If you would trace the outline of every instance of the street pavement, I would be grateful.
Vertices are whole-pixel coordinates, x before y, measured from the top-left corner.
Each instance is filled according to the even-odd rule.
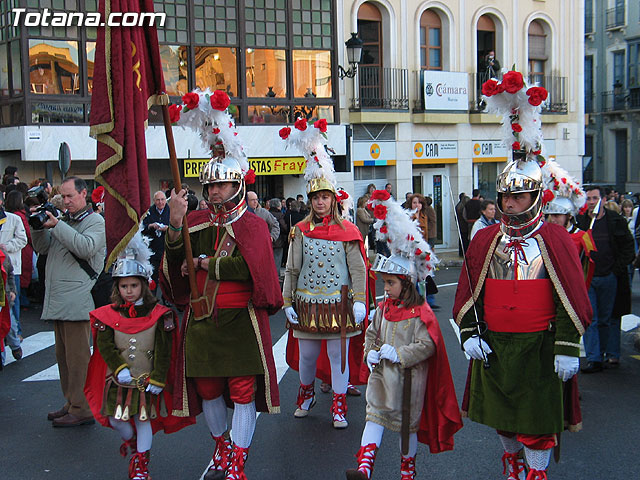
[[[58,409],[63,403],[58,381],[51,324],[40,321],[38,308],[22,312],[25,358],[14,363],[8,350],[7,355],[10,362],[0,374],[0,478],[10,480],[126,479],[128,462],[118,454],[120,439],[115,432],[98,424],[73,428],[52,428],[46,417],[47,412]],[[293,414],[299,381],[296,372],[287,369],[284,363],[284,316],[281,312],[271,318],[271,328],[280,380],[281,415],[260,415],[246,470],[250,480],[287,480],[344,479],[344,470],[354,467],[365,415],[364,387],[363,396],[348,398],[350,428],[340,431],[332,429],[330,413],[331,394],[324,394],[316,387],[318,403],[306,419],[294,419]],[[562,457],[560,463],[550,465],[550,479],[625,480],[638,477],[637,447],[640,443],[637,406],[640,395],[640,358],[633,349],[632,332],[622,334],[622,359],[620,369],[579,376],[584,428],[580,433],[562,434]],[[432,456],[425,445],[419,445],[417,464],[418,478],[440,480],[479,480],[504,478],[500,459],[503,452],[497,436],[490,428],[465,420],[465,427],[455,435],[455,450]],[[171,435],[159,434],[154,437],[150,466],[154,480],[197,480],[209,462],[213,446],[203,418],[199,416],[197,424]],[[462,396],[468,364],[450,322],[455,289],[460,269],[453,267],[440,269],[435,280],[441,288],[436,301],[441,307],[436,313],[444,335],[458,398]],[[399,479],[400,458],[398,433],[386,432],[375,464],[374,479]],[[635,278],[633,286],[633,312],[640,315],[640,278]]]

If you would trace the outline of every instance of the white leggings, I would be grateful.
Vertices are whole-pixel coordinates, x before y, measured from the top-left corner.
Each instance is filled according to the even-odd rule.
[[[153,435],[150,421],[141,421],[137,415],[134,417],[135,427],[137,435],[137,451],[141,453],[150,450],[152,443],[152,439]],[[119,433],[122,439],[126,441],[132,439],[134,432],[133,427],[129,421],[116,420],[114,417],[108,417],[110,425]]]
[[[300,382],[305,385],[311,384],[315,381],[317,360],[321,352],[322,340],[298,339],[300,359],[299,360],[299,368]],[[347,340],[347,346],[346,353],[347,360],[344,373],[341,372],[341,339],[332,339],[327,341],[327,352],[331,367],[331,380],[334,393],[339,394],[346,394],[349,375],[348,353],[349,343]]]

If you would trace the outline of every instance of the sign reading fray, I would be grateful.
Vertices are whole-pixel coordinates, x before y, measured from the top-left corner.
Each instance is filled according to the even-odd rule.
[[[272,175],[295,174],[303,174],[305,169],[306,161],[303,157],[289,157],[287,158],[249,158],[250,167],[254,170],[256,175]],[[200,170],[203,165],[207,163],[210,159],[183,159],[184,177],[199,177]]]

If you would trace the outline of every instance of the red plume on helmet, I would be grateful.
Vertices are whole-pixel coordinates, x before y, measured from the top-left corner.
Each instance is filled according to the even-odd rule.
[[[103,186],[99,186],[93,190],[91,195],[91,199],[93,203],[104,203],[105,188]]]

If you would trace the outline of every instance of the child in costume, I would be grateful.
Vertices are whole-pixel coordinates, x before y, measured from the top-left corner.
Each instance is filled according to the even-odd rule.
[[[137,480],[150,479],[148,465],[153,433],[161,428],[170,433],[194,422],[190,417],[186,419],[168,416],[170,395],[162,395],[166,384],[176,343],[174,339],[176,330],[173,312],[166,307],[158,304],[149,287],[148,280],[151,276],[152,268],[149,259],[151,252],[138,232],[112,267],[114,280],[111,298],[113,303],[99,308],[90,312],[94,350],[90,361],[85,389],[85,393],[94,415],[104,426],[110,426],[118,432],[123,440],[119,453],[126,458],[129,449],[132,454],[129,467],[129,478]]]
[[[388,192],[380,190],[373,193],[370,203],[375,207],[377,238],[389,245],[392,253],[391,257],[377,256],[372,269],[381,274],[384,281],[385,300],[379,303],[365,334],[364,356],[370,371],[366,394],[366,422],[357,456],[359,468],[345,472],[348,480],[366,480],[371,478],[375,459],[385,428],[401,433],[401,480],[415,479],[415,460],[418,441],[428,444],[432,454],[453,449],[453,435],[462,426],[443,338],[435,316],[415,287],[417,281],[423,281],[437,260],[418,230],[417,223],[411,220],[398,203],[391,199]]]

